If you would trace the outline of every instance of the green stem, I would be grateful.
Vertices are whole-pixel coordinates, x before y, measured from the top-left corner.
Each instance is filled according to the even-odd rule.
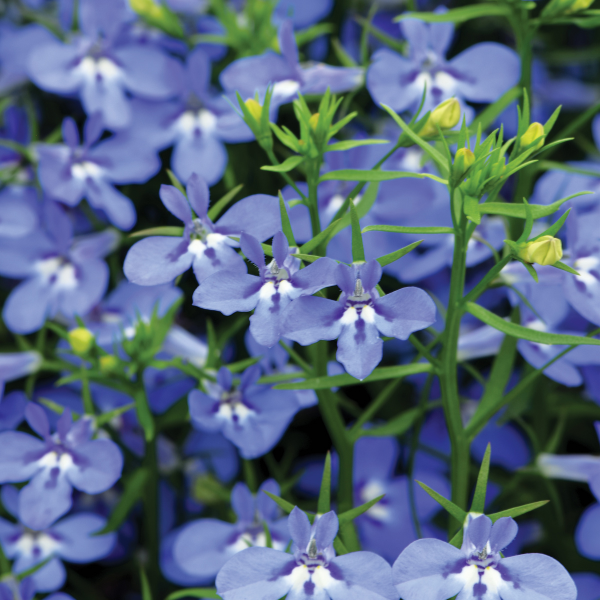
[[[307,201],[306,196],[302,193],[293,180],[287,173],[280,173],[287,183],[298,193],[302,200]],[[273,151],[274,150],[269,150],[265,149],[269,159],[274,167],[280,164]]]
[[[463,295],[466,269],[466,216],[461,215],[460,222],[455,225],[455,238],[449,299],[440,362],[441,366],[439,375],[445,416],[451,443],[451,461],[452,501],[464,510],[467,506],[469,479],[469,444],[463,428],[457,376],[457,351],[462,313],[461,303]],[[452,530],[456,527],[451,523]]]
[[[462,303],[463,304],[469,301],[473,302],[486,290],[489,285],[499,274],[505,266],[509,263],[513,256],[508,255],[495,265],[471,291],[463,298]]]

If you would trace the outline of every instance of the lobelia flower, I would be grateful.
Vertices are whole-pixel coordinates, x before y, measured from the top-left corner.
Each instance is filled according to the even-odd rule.
[[[401,21],[400,28],[409,45],[409,56],[405,57],[387,48],[379,49],[372,57],[372,63],[367,72],[367,88],[376,103],[388,105],[397,112],[417,109],[426,85],[427,94],[423,112],[429,111],[445,100],[452,97],[479,103],[493,102],[505,92],[518,83],[520,75],[520,58],[514,51],[503,45],[492,42],[479,43],[467,49],[448,61],[445,56],[453,37],[454,27],[451,23],[426,23],[411,18]],[[492,70],[488,65],[495,65]]]
[[[405,340],[411,333],[425,328],[435,322],[435,304],[423,290],[411,287],[401,289],[380,298],[376,287],[383,272],[377,260],[369,262],[351,267],[341,264],[336,267],[335,279],[342,292],[338,302],[315,296],[304,296],[291,303],[283,315],[282,334],[302,345],[308,345],[320,340],[331,340],[339,338],[336,357],[350,375],[362,380],[369,375],[381,360],[383,343],[378,333]]]
[[[254,365],[242,373],[239,385],[234,385],[231,372],[224,366],[219,369],[216,382],[205,381],[206,393],[197,389],[191,391],[188,397],[189,409],[193,426],[202,431],[214,432],[221,431],[225,437],[238,447],[242,456],[247,459],[257,458],[272,449],[282,436],[294,416],[301,408],[293,392],[272,389],[267,386],[257,384],[260,374],[260,367]]]
[[[62,128],[63,138],[67,144],[41,144],[36,147],[39,157],[38,173],[41,185],[47,196],[70,206],[76,206],[85,197],[91,206],[104,212],[112,224],[123,230],[129,230],[136,223],[136,212],[132,201],[114,187],[114,184],[144,183],[160,170],[160,161],[154,151],[124,135],[118,135],[106,140],[99,141],[103,131],[102,116],[98,111],[87,119],[84,129],[84,140],[82,145],[76,125],[72,118],[68,117],[63,121]]]
[[[210,518],[193,521],[185,525],[180,529],[173,546],[173,556],[176,563],[183,572],[201,581],[212,582],[223,565],[234,555],[251,545],[257,547],[265,547],[267,542],[264,526],[268,526],[274,548],[284,550],[289,540],[286,518],[280,518],[280,512],[275,502],[263,492],[267,491],[278,496],[280,492],[279,485],[270,478],[262,484],[255,497],[244,483],[237,483],[231,493],[231,506],[237,517],[237,523],[230,523]]]
[[[600,456],[590,455],[558,455],[542,453],[537,457],[537,465],[541,473],[548,478],[555,478],[573,481],[587,482],[597,502],[586,508],[583,513],[576,528],[575,541],[579,553],[588,558],[595,560],[600,559],[600,538],[599,534],[600,528]],[[600,441],[600,421],[596,421],[594,425]]]
[[[162,149],[175,144],[171,159],[172,169],[181,181],[186,182],[195,171],[210,185],[217,183],[223,175],[229,158],[223,142],[233,143],[253,140],[251,131],[227,100],[210,87],[211,64],[208,55],[201,49],[195,49],[188,55],[184,84],[175,100],[161,103],[138,100],[134,100],[132,104],[134,111],[128,134],[156,149]]]
[[[230,559],[219,572],[216,581],[217,593],[225,600],[278,600],[287,594],[287,598],[295,600],[325,599],[338,600],[397,600],[398,596],[392,584],[390,566],[384,559],[370,552],[355,552],[336,557],[333,542],[338,530],[338,519],[333,511],[318,517],[312,527],[306,514],[295,506],[288,518],[288,526],[293,542],[292,555],[272,548],[247,548]]]
[[[19,523],[14,523],[0,518],[0,542],[6,557],[14,561],[13,568],[15,575],[24,572],[50,558],[48,563],[41,567],[31,575],[37,592],[52,592],[63,586],[66,580],[66,573],[62,560],[69,562],[82,564],[96,561],[109,555],[116,541],[116,533],[110,533],[98,536],[92,535],[106,526],[106,519],[93,513],[79,513],[67,517],[43,530],[33,530]],[[3,486],[2,491],[2,502],[5,509],[17,520],[18,490],[12,486]]]
[[[73,238],[73,227],[68,217],[58,205],[51,201],[46,201],[42,210],[44,229],[18,239],[0,240],[0,274],[7,277],[25,279],[10,294],[3,308],[3,318],[8,328],[13,332],[22,334],[31,333],[39,329],[47,318],[53,318],[58,315],[68,318],[86,314],[102,297],[108,284],[109,269],[102,258],[113,250],[118,240],[118,233],[112,229]]]
[[[18,512],[21,522],[32,529],[43,530],[71,508],[73,487],[89,494],[97,494],[111,488],[120,477],[123,465],[123,457],[117,445],[109,439],[92,439],[92,421],[84,416],[73,424],[70,410],[65,410],[59,420],[56,432],[51,435],[48,419],[44,410],[38,405],[30,403],[24,412],[31,428],[40,436],[42,440],[22,432],[10,431],[0,433],[0,483],[30,481],[20,492],[18,502]]]
[[[243,258],[235,252],[234,247],[238,244],[227,236],[238,236],[244,231],[263,241],[271,237],[281,226],[278,198],[262,194],[256,194],[240,200],[214,223],[208,218],[209,193],[207,184],[195,174],[189,179],[187,186],[188,199],[173,186],[161,185],[160,197],[167,210],[185,223],[183,238],[158,236],[148,237],[138,242],[129,250],[124,263],[124,273],[130,281],[139,285],[157,285],[170,282],[192,266],[198,283],[219,270],[232,271],[241,275],[247,271]]]
[[[273,85],[273,94],[270,105],[274,108],[289,102],[298,94],[322,94],[329,88],[332,93],[339,93],[354,89],[362,83],[363,72],[361,68],[334,67],[320,63],[310,66],[304,66],[299,63],[298,51],[291,20],[284,20],[280,27],[278,37],[281,54],[277,54],[270,50],[259,56],[253,56],[239,59],[230,64],[221,72],[220,83],[227,92],[239,92],[243,99],[253,98],[256,91],[262,99],[269,85]]]
[[[463,544],[460,549],[440,540],[432,539],[417,540],[405,549],[393,565],[394,584],[403,600],[446,600],[457,595],[462,600],[529,600],[575,600],[577,593],[574,583],[565,568],[553,558],[540,554],[527,554],[503,558],[500,553],[516,536],[518,529],[516,522],[510,517],[499,518],[494,524],[488,516],[470,513],[465,524]]]
[[[46,91],[65,96],[79,95],[86,114],[100,113],[105,127],[116,130],[127,127],[131,119],[132,109],[128,94],[152,100],[166,100],[179,91],[183,77],[182,67],[178,61],[154,46],[138,43],[120,34],[131,12],[124,0],[106,0],[100,4],[93,0],[84,0],[79,11],[79,22],[81,34],[68,43],[63,43],[57,40],[39,45],[31,52],[28,63],[29,75],[34,84]]]
[[[193,294],[193,304],[204,309],[218,310],[225,315],[230,315],[236,312],[246,312],[254,309],[254,313],[250,318],[250,331],[256,341],[263,346],[272,347],[278,342],[282,334],[282,316],[286,308],[293,300],[305,295],[310,295],[334,283],[334,272],[337,266],[336,262],[327,258],[321,258],[305,268],[300,270],[300,262],[290,251],[285,235],[280,231],[275,234],[272,245],[273,257],[269,264],[265,266],[265,257],[260,242],[252,236],[243,232],[240,238],[241,249],[246,257],[258,267],[260,275],[256,276],[223,270],[214,274],[202,282]]]

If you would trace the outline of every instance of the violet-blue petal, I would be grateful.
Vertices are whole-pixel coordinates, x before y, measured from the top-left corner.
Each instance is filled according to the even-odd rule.
[[[515,521],[509,517],[502,517],[495,522],[492,527],[489,539],[491,550],[494,553],[499,552],[511,543],[516,536],[518,531],[518,527]]]
[[[111,533],[100,535],[93,535],[106,525],[106,519],[93,513],[80,513],[67,517],[51,527],[51,531],[59,536],[62,542],[56,553],[67,561],[74,563],[83,563],[92,562],[104,558],[110,554],[116,542],[116,533]]]
[[[292,21],[286,18],[281,25],[278,32],[278,38],[280,49],[282,54],[290,65],[294,65],[298,63],[299,58],[298,55],[298,51],[294,35],[294,31]]]
[[[70,94],[76,91],[80,85],[80,78],[71,66],[78,59],[79,51],[75,44],[66,46],[57,40],[37,47],[30,53],[28,64],[29,75],[34,84],[46,91],[61,94]]]
[[[282,334],[286,337],[303,345],[309,345],[321,340],[332,340],[338,338],[342,330],[341,318],[343,314],[343,307],[337,302],[320,297],[312,296],[302,296],[289,305],[282,317]]]
[[[424,329],[435,322],[436,310],[434,302],[427,293],[418,288],[409,287],[400,289],[374,301],[375,315],[375,322],[379,330],[383,335],[390,336],[405,340],[414,332]]]
[[[572,577],[576,585],[578,593],[577,598],[579,600],[598,600],[598,591],[600,588],[600,575],[592,573],[574,573]]]
[[[181,192],[175,187],[171,185],[162,184],[160,189],[159,194],[161,200],[164,206],[175,216],[185,223],[191,222],[192,218],[190,207],[187,200]]]
[[[302,553],[304,552],[308,546],[311,536],[311,524],[306,514],[296,506],[291,512],[288,518],[288,527],[292,539]]]
[[[130,282],[145,286],[152,286],[171,282],[175,278],[189,269],[192,265],[193,255],[187,251],[188,243],[180,238],[174,237],[153,236],[139,241],[130,248],[124,262],[124,273]]]
[[[39,469],[35,457],[41,457],[46,446],[44,442],[26,433],[10,431],[0,433],[0,483],[15,482],[25,481],[32,477]]]
[[[222,427],[222,423],[214,417],[218,405],[218,401],[199,390],[193,389],[188,396],[189,411],[193,424],[202,430],[213,432],[219,431]]]
[[[575,534],[575,543],[580,554],[585,557],[594,560],[600,560],[600,504],[594,503],[584,511],[578,523]]]
[[[89,494],[97,494],[108,490],[117,482],[121,475],[123,466],[123,456],[120,449],[112,440],[96,439],[77,446],[75,450],[77,460],[67,473],[67,477],[74,487]]]
[[[334,275],[336,284],[345,294],[351,295],[354,293],[356,277],[355,270],[347,265],[343,264],[339,264],[335,270]]]
[[[359,317],[351,323],[344,324],[338,340],[338,346],[336,358],[344,367],[349,374],[361,380],[368,376],[382,360],[383,343],[379,336],[377,328],[374,323],[363,318]],[[350,311],[355,309],[347,309]]]
[[[2,397],[2,382],[0,379],[0,431],[16,429],[22,421],[25,413],[25,409],[29,403],[29,400],[24,392],[20,391],[14,391]]]
[[[303,295],[311,295],[325,287],[331,286],[335,284],[335,271],[338,265],[336,261],[326,257],[322,257],[303,269],[301,269],[292,275],[291,280],[294,287],[302,290]]]
[[[79,132],[76,123],[72,117],[66,117],[63,121],[61,129],[63,138],[69,147],[74,148],[80,145],[80,141]]]
[[[250,331],[257,342],[266,347],[270,348],[276,345],[282,336],[281,325],[281,316],[290,303],[292,299],[289,294],[282,293],[281,289],[277,290],[270,282],[261,287],[254,314],[250,318]]]
[[[476,102],[494,102],[503,94],[518,83],[520,76],[520,60],[518,55],[511,49],[503,45],[492,42],[483,42],[470,47],[449,61],[449,65],[460,74],[459,84],[460,94],[469,101]],[[494,65],[493,70],[488,67]]]
[[[216,273],[205,279],[193,294],[193,304],[201,308],[212,310],[217,310],[228,316],[236,312],[247,312],[253,309],[258,301],[261,284],[260,278],[252,275],[242,275],[225,271]]]
[[[260,242],[255,237],[244,232],[241,233],[240,240],[240,246],[245,256],[260,269],[265,266],[265,257]]]
[[[187,524],[182,528],[173,546],[173,556],[178,565],[184,572],[197,577],[215,577],[219,570],[226,562],[230,555],[226,551],[226,547],[231,539],[235,536],[236,526],[216,519],[200,519]]]
[[[29,403],[25,410],[25,416],[30,427],[43,438],[49,437],[50,433],[50,425],[46,413],[42,407],[33,403]]]
[[[447,600],[460,592],[465,584],[459,575],[466,562],[466,558],[463,552],[447,543],[436,539],[422,539],[414,542],[407,547],[393,564],[393,581],[397,591],[404,600]]]
[[[2,316],[8,329],[14,333],[25,334],[31,333],[40,329],[49,315],[51,304],[51,297],[47,286],[38,278],[32,278],[21,283],[10,294],[4,305]]]
[[[54,469],[44,469],[34,476],[31,480],[21,491],[19,497],[19,512],[20,520],[28,527],[35,530],[42,530],[47,528],[57,519],[69,511],[72,505],[72,487],[63,472],[53,473]]]
[[[257,494],[256,501],[257,510],[261,518],[267,521],[272,521],[276,519],[279,514],[279,509],[277,504],[265,492],[265,491],[277,496],[280,496],[281,493],[279,484],[273,479],[267,479],[260,487]]]
[[[375,288],[381,278],[382,272],[380,264],[376,260],[372,260],[360,266],[360,276],[364,290],[370,290]]]
[[[233,488],[231,494],[231,505],[238,518],[239,521],[251,523],[253,522],[255,514],[255,500],[247,485],[239,481]]]
[[[556,560],[548,556],[540,554],[525,554],[503,559],[500,564],[502,579],[498,589],[502,600],[528,600],[532,598],[539,600],[575,600],[577,596],[577,589],[567,570]]]
[[[172,168],[181,181],[186,182],[196,171],[204,178],[209,185],[213,185],[219,181],[223,175],[228,161],[228,156],[224,146],[214,135],[188,135],[180,138],[174,148],[172,156]]]
[[[278,231],[274,236],[272,244],[273,256],[278,265],[283,265],[288,255],[289,251],[289,246],[286,237],[282,231]]]
[[[216,230],[223,235],[239,235],[242,231],[252,235],[262,242],[271,237],[281,228],[281,222],[278,198],[263,194],[255,194],[242,199],[225,212],[216,224]]]
[[[315,535],[315,539],[317,543],[317,548],[324,549],[331,545],[337,534],[339,527],[339,522],[337,516],[334,511],[329,511],[318,518],[316,522]]]
[[[186,192],[187,190],[188,199],[191,206],[198,218],[204,218],[207,214],[210,196],[207,181],[193,172],[187,183]]]
[[[481,515],[471,521],[466,531],[466,535],[470,541],[475,547],[476,551],[479,552],[485,547],[489,539],[492,528],[492,522],[490,518],[485,515]]]
[[[252,547],[234,555],[223,567],[218,574],[216,580],[217,593],[225,600],[279,600],[288,592],[291,587],[289,580],[285,577],[295,565],[295,561],[291,555],[270,548]]]
[[[332,600],[397,600],[398,596],[392,581],[392,570],[389,564],[381,557],[371,552],[358,551],[333,558],[330,564],[340,570],[343,578],[341,582],[328,588],[327,590]]]

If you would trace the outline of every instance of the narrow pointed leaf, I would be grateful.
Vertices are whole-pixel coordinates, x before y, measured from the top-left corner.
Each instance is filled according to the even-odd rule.
[[[347,511],[338,515],[339,522],[340,528],[349,523],[359,516],[363,514],[367,511],[378,502],[383,499],[385,495],[381,495],[365,503],[360,506]]]
[[[514,518],[522,515],[537,509],[549,503],[548,499],[543,501],[540,501],[505,510],[500,512],[488,515],[490,519],[494,522],[503,517],[510,517]]]
[[[524,204],[518,204],[498,202],[490,202],[479,205],[481,214],[493,214],[524,219],[526,218],[526,210]],[[575,197],[582,195],[586,195],[592,192],[580,192],[547,205],[530,205],[534,219],[538,219],[555,213],[567,201]]]
[[[169,169],[167,169],[167,174],[172,185],[178,189],[183,195],[187,197],[186,191],[184,187],[175,174]]]
[[[539,331],[522,326],[515,323],[509,322],[489,311],[481,306],[468,301],[464,306],[468,312],[485,323],[500,331],[517,338],[527,340],[538,343],[552,345],[571,345],[575,346],[584,345],[591,345],[600,346],[600,340],[588,337],[564,334],[558,334]]]
[[[218,200],[214,204],[208,211],[208,217],[213,223],[231,202],[235,197],[243,188],[245,184],[239,184],[228,192]]]
[[[419,173],[400,171],[363,170],[358,169],[342,169],[344,170],[328,171],[321,176],[319,181],[341,181],[374,182],[393,180],[401,178],[417,178],[421,179],[425,176]]]
[[[365,262],[365,257],[364,248],[359,220],[353,200],[351,198],[350,203],[350,215],[352,234],[352,252],[353,262]]]
[[[305,156],[296,155],[288,158],[282,163],[278,165],[269,165],[261,167],[261,170],[282,173],[286,173],[291,171],[295,168],[299,166],[305,160]]]
[[[265,490],[263,490],[265,494],[269,496],[273,500],[274,500],[281,509],[285,512],[289,514],[296,507],[293,504]]]
[[[566,220],[572,208],[569,208],[557,222],[543,232],[529,241],[533,241],[538,239],[543,236],[550,236],[554,237],[562,227]]]
[[[360,437],[391,436],[399,436],[404,434],[411,428],[422,413],[421,409],[417,408],[413,408],[405,411],[401,414],[391,419],[383,425],[367,429],[360,429]]]
[[[455,504],[441,495],[425,484],[417,480],[416,482],[434,499],[451,515],[462,524],[467,517],[467,513]]]
[[[183,235],[184,229],[183,227],[171,226],[163,226],[159,227],[151,228],[132,233],[127,237],[134,238],[152,236],[159,236],[180,237]]]
[[[216,588],[189,588],[185,589],[179,590],[170,594],[166,598],[166,600],[179,600],[185,598],[191,597],[198,598],[208,598],[220,600],[222,598],[216,592]]]
[[[580,273],[571,267],[560,261],[558,261],[552,265],[551,266],[575,275],[579,276],[581,274]]]
[[[279,203],[281,219],[282,226],[282,230],[286,237],[288,243],[290,247],[295,247],[296,245],[289,217],[287,210],[281,191],[279,191]]]
[[[140,580],[141,584],[142,600],[152,600],[152,595],[149,582],[145,571],[142,566],[140,569]]]
[[[322,479],[317,508],[317,512],[320,514],[325,514],[331,510],[331,456],[330,452],[327,452]]]
[[[405,247],[383,256],[376,259],[382,267],[386,266],[392,263],[401,258],[407,254],[421,244],[423,240],[419,240]]]
[[[486,493],[490,467],[491,445],[488,443],[481,465],[477,481],[472,504],[471,507],[471,512],[484,513],[485,507]]]
[[[387,140],[377,139],[364,139],[362,140],[348,140],[339,142],[332,144],[326,145],[326,152],[335,151],[343,151],[367,145],[384,144],[391,143]]]
[[[411,227],[388,225],[371,225],[362,229],[363,233],[370,231],[394,232],[401,233],[424,234],[450,234],[454,233],[453,228],[447,227]]]

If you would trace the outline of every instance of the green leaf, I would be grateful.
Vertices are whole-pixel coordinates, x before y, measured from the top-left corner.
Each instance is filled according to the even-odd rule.
[[[273,543],[271,533],[268,525],[266,521],[262,521],[262,524],[263,530],[265,534],[266,547],[269,548],[273,548]]]
[[[560,113],[562,106],[558,106],[555,110],[551,116],[546,122],[544,125],[544,132],[547,137],[550,133]]]
[[[393,180],[401,178],[417,178],[422,179],[424,175],[419,173],[399,171],[366,170],[354,169],[342,169],[344,170],[329,171],[325,173],[320,177],[319,181],[347,181],[370,182],[376,182]]]
[[[552,265],[551,266],[570,273],[578,276],[581,274],[580,273],[571,267],[560,261],[558,261]]]
[[[96,426],[101,427],[109,423],[115,418],[126,412],[135,408],[135,403],[131,403],[126,405],[122,406],[100,415],[95,418]]]
[[[345,512],[338,515],[339,522],[340,528],[347,524],[351,522],[356,518],[363,514],[382,499],[383,499],[385,495],[381,495],[365,503],[358,507],[349,510]]]
[[[320,514],[325,514],[331,510],[331,456],[330,452],[327,452],[318,500],[317,511]]]
[[[348,140],[339,142],[326,146],[326,152],[335,151],[343,151],[367,145],[384,144],[391,143],[387,140],[373,139],[364,139],[362,140]]]
[[[183,227],[169,226],[161,226],[159,227],[151,228],[139,231],[129,234],[128,238],[134,238],[152,236],[159,236],[180,237],[183,235],[184,229]]]
[[[142,600],[152,600],[152,594],[147,576],[144,568],[140,566],[140,580],[141,584]]]
[[[175,187],[187,198],[187,194],[185,189],[183,185],[179,180],[175,174],[170,169],[166,169],[167,174],[172,185]]]
[[[451,515],[460,523],[464,523],[467,516],[467,513],[455,504],[441,495],[422,482],[418,481],[416,482],[434,499]]]
[[[477,481],[471,508],[471,512],[484,513],[485,509],[486,492],[490,466],[491,444],[488,443],[481,465]]]
[[[36,564],[28,569],[17,574],[14,575],[18,581],[21,581],[27,577],[31,576],[42,568],[46,566],[54,557],[55,559],[54,553],[40,562]]]
[[[309,254],[313,250],[318,247],[321,243],[327,239],[330,234],[335,231],[336,227],[340,226],[343,220],[343,217],[332,222],[329,226],[299,248],[300,254]]]
[[[427,363],[411,363],[413,364],[385,367],[380,367],[374,370],[369,376],[362,380],[357,379],[348,374],[312,378],[298,382],[281,384],[274,387],[274,389],[288,390],[311,389],[327,389],[347,385],[358,385],[358,384],[391,379],[419,373],[426,373],[432,370],[431,364]]]
[[[549,503],[548,499],[543,501],[540,501],[505,510],[500,512],[488,515],[490,519],[494,522],[503,517],[510,517],[514,518],[522,515],[537,509]]]
[[[407,254],[421,244],[423,240],[419,240],[403,248],[401,248],[393,252],[380,257],[376,259],[383,268],[401,258]]]
[[[158,4],[150,0],[130,0],[130,6],[148,25],[155,27],[163,31],[169,35],[180,39],[184,39],[184,31],[181,23],[177,15],[163,2]]]
[[[337,555],[342,555],[350,553],[341,540],[339,536],[336,536],[333,543],[334,547],[336,551]]]
[[[529,204],[525,198],[523,198],[523,205],[524,203],[526,217],[525,224],[523,231],[521,235],[517,241],[517,244],[527,241],[530,235],[533,228],[534,221],[533,217],[533,213]]]
[[[529,263],[518,257],[515,257],[526,269],[530,275],[534,280],[537,284],[539,281],[539,279],[536,271],[532,264]]]
[[[538,239],[543,236],[550,236],[554,237],[563,226],[572,208],[569,208],[563,215],[559,220],[550,227],[529,241],[533,241]]]
[[[280,216],[281,216],[282,230],[286,237],[289,247],[295,247],[296,243],[294,237],[285,202],[281,193],[279,190],[278,194],[279,198]]]
[[[146,485],[149,479],[149,471],[144,467],[137,470],[128,478],[124,481],[124,491],[112,512],[105,527],[93,535],[102,535],[117,530],[122,524],[137,501],[142,499],[144,495]]]
[[[295,168],[299,166],[305,160],[305,156],[296,155],[288,158],[282,163],[278,165],[269,165],[261,167],[261,170],[282,173],[286,173],[291,171]]]
[[[222,212],[243,188],[245,184],[239,184],[228,192],[217,201],[213,205],[208,211],[208,217],[212,222],[216,221],[219,216]]]
[[[189,588],[185,589],[179,590],[168,595],[165,600],[179,600],[183,598],[191,597],[198,598],[209,598],[214,599],[221,600],[221,596],[218,595],[215,588]]]
[[[520,204],[497,202],[490,202],[479,205],[481,214],[494,214],[524,219],[526,218],[526,209],[524,204]],[[582,195],[586,195],[592,192],[579,192],[568,197],[557,201],[548,205],[530,205],[534,219],[538,219],[555,213],[565,202],[575,197]]]
[[[564,334],[558,334],[539,331],[522,326],[515,323],[509,322],[489,311],[481,306],[468,301],[464,306],[468,312],[485,323],[506,334],[517,338],[531,341],[537,343],[552,345],[595,345],[600,346],[600,340],[593,338]]]
[[[360,437],[393,436],[399,436],[404,434],[411,428],[422,413],[422,410],[418,408],[412,408],[391,419],[384,425],[367,429],[360,429]]]
[[[477,224],[481,223],[481,216],[479,200],[473,196],[465,195],[463,203],[463,208],[464,212],[468,219]]]
[[[447,176],[450,170],[450,166],[447,159],[437,150],[413,131],[401,118],[394,110],[382,103],[382,106],[400,127],[406,135],[430,157],[438,167],[443,176]]]
[[[350,198],[350,215],[352,234],[352,252],[353,262],[365,262],[365,255],[360,224],[355,205],[353,200]]]
[[[444,227],[411,227],[388,225],[371,225],[366,227],[361,231],[364,233],[370,231],[395,232],[400,233],[427,234],[454,234],[454,228]]]
[[[494,4],[486,2],[486,3],[451,9],[445,12],[406,12],[393,19],[396,22],[409,18],[413,18],[427,22],[449,22],[459,24],[469,20],[482,17],[509,16],[511,13],[511,6],[503,4]]]
[[[293,504],[265,490],[262,491],[278,504],[277,505],[285,512],[289,514],[296,507]]]

